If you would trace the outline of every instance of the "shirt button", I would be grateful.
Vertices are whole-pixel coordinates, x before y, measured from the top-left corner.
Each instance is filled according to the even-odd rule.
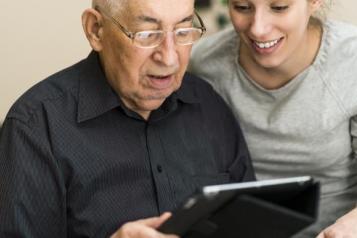
[[[162,173],[163,169],[161,165],[157,165],[157,171],[160,173]]]

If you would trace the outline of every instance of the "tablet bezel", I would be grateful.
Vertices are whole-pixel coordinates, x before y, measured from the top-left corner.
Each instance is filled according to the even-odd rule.
[[[217,212],[222,208],[230,201],[240,195],[274,194],[284,197],[291,192],[297,192],[303,190],[314,182],[312,177],[308,176],[301,176],[297,177],[283,178],[258,181],[226,184],[205,186],[200,189],[199,192],[193,195],[188,199],[186,201],[181,208],[173,212],[173,216],[161,226],[158,230],[164,233],[174,233],[181,236],[196,223],[201,220],[209,217],[213,214]]]

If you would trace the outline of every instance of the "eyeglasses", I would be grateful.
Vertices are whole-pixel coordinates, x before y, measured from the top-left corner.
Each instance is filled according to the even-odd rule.
[[[106,17],[110,19],[127,37],[131,39],[134,45],[140,48],[154,48],[158,46],[162,43],[165,38],[168,31],[160,30],[153,30],[134,32],[130,32],[124,27],[113,17],[108,14],[102,9],[98,6],[96,6],[95,9]],[[190,45],[199,40],[206,31],[206,28],[201,18],[195,10],[195,15],[196,15],[200,24],[200,27],[178,28],[173,31],[175,43],[179,45]]]

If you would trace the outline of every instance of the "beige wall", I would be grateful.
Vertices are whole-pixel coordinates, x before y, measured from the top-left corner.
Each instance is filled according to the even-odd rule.
[[[82,32],[81,23],[81,12],[92,4],[90,0],[63,0],[59,1],[37,0],[14,1],[0,0],[1,11],[0,16],[0,120],[0,124],[4,118],[12,103],[27,89],[42,79],[55,72],[79,60],[87,55],[90,48]]]
[[[1,11],[0,16],[0,84],[0,122],[3,120],[11,104],[27,89],[38,81],[55,72],[78,61],[87,55],[90,49],[88,44],[82,32],[80,18],[81,12],[86,8],[90,6],[91,0],[66,0],[56,1],[40,0],[16,1],[0,0]],[[351,22],[357,25],[357,15],[354,13],[357,8],[357,0],[335,0],[339,2],[332,10],[332,16],[341,19]]]

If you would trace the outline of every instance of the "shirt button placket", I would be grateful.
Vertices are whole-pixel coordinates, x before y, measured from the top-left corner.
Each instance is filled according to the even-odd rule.
[[[172,192],[169,183],[168,178],[164,172],[164,165],[162,164],[165,159],[165,154],[163,150],[163,146],[160,140],[160,136],[159,134],[161,129],[159,125],[148,123],[146,128],[147,146],[148,153],[151,166],[152,170],[153,179],[155,184],[158,204],[159,212],[161,213],[172,209],[172,201],[171,196]]]
[[[157,165],[157,171],[160,173],[164,172],[163,171],[163,169],[161,165]]]

